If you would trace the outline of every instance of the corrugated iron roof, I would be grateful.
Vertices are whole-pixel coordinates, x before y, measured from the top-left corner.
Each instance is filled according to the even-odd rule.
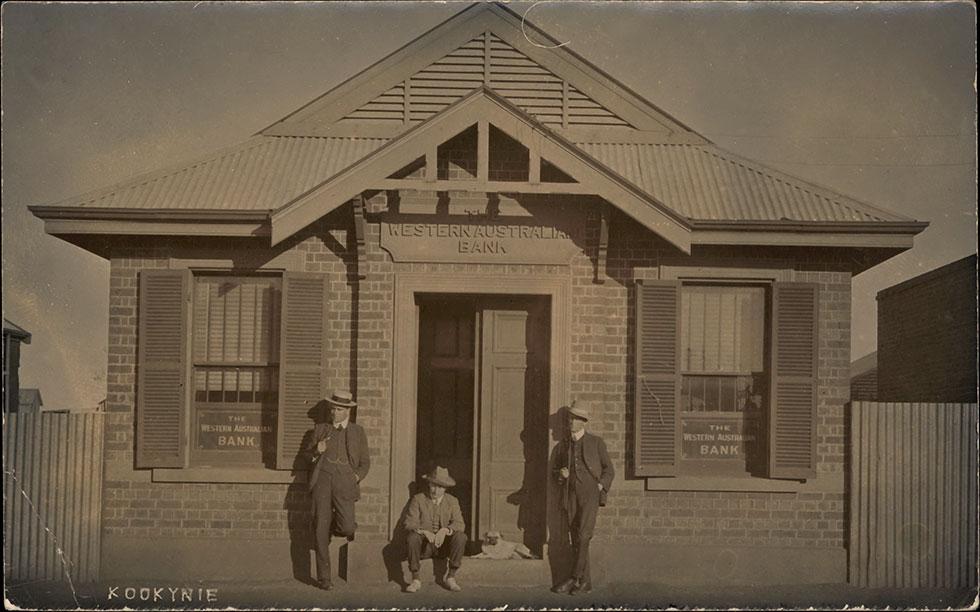
[[[909,220],[735,156],[710,144],[578,143],[582,150],[677,213],[692,220],[727,221],[877,222]],[[60,202],[56,205],[98,208],[272,211],[284,205],[386,144],[386,138],[256,136],[241,144],[178,167],[137,177],[112,187]]]
[[[60,202],[59,206],[78,206],[88,208],[223,210],[240,210],[261,211],[277,209],[382,146],[387,140],[382,138],[312,137],[273,137],[260,136],[191,163],[166,170],[143,175],[111,187]]]
[[[909,221],[904,217],[890,213],[738,157],[712,145],[621,143],[579,143],[580,147],[599,161],[680,214],[692,220],[728,221],[733,220],[771,221],[786,220],[808,222],[854,222]]]

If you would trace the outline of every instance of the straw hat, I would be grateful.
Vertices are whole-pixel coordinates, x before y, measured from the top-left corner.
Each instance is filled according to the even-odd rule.
[[[333,405],[349,408],[354,407],[358,404],[353,400],[352,394],[348,391],[335,390],[330,398],[326,398],[325,401]]]

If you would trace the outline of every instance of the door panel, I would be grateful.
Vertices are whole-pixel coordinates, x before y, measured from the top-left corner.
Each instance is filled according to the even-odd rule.
[[[488,530],[497,530],[508,540],[525,543],[538,553],[544,540],[545,493],[546,480],[548,392],[547,365],[547,304],[540,299],[502,300],[487,303],[481,314],[480,374],[478,471],[479,493],[479,537]]]
[[[418,384],[416,476],[426,473],[435,465],[446,466],[457,483],[452,492],[459,499],[470,536],[474,536],[470,519],[472,506],[474,406],[474,349],[475,307],[471,302],[449,300],[423,303],[420,315],[420,351]]]
[[[524,406],[527,365],[527,347],[526,340],[527,312],[514,310],[484,310],[482,318],[481,390],[480,435],[481,442],[480,505],[480,531],[497,530],[509,541],[522,541],[522,535],[517,528],[519,507],[507,502],[508,496],[522,489],[524,462],[521,434],[524,427]]]

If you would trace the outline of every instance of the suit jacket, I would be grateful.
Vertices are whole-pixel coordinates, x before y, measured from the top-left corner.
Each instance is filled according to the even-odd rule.
[[[447,492],[438,506],[432,501],[426,493],[418,493],[411,499],[404,523],[405,529],[409,532],[413,532],[419,529],[432,530],[432,527],[438,528],[447,527],[454,532],[460,532],[465,530],[465,524],[457,498]]]
[[[605,443],[599,436],[586,432],[581,439],[584,462],[588,471],[603,486],[603,490],[609,492],[615,473],[613,466],[609,458]],[[556,458],[555,473],[561,481],[560,469],[569,467],[570,459],[570,440],[566,438],[560,442]]]
[[[358,484],[367,474],[370,467],[370,454],[366,436],[363,427],[353,422],[348,422],[346,439],[347,445],[347,455],[349,464],[358,478]],[[309,475],[309,489],[312,490],[317,481],[320,468],[318,460],[319,454],[316,447],[319,441],[327,439],[338,431],[331,423],[318,423],[313,430],[313,434],[305,450],[311,464]]]

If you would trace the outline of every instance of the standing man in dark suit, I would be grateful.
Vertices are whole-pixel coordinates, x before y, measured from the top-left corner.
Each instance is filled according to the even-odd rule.
[[[574,566],[571,577],[553,588],[554,592],[575,594],[592,591],[589,559],[589,548],[594,529],[599,506],[604,504],[614,477],[614,471],[604,441],[599,436],[586,432],[586,425],[591,417],[590,407],[585,401],[574,401],[567,412],[569,436],[560,442],[556,455],[555,474],[563,491],[563,507],[571,541]]]
[[[313,463],[310,469],[309,486],[312,496],[318,584],[324,591],[332,588],[329,551],[331,534],[352,540],[357,526],[354,506],[360,495],[359,482],[367,475],[370,465],[369,449],[364,428],[349,420],[350,409],[356,406],[351,393],[346,391],[334,391],[331,397],[325,400],[330,410],[330,423],[316,423],[307,451]]]

